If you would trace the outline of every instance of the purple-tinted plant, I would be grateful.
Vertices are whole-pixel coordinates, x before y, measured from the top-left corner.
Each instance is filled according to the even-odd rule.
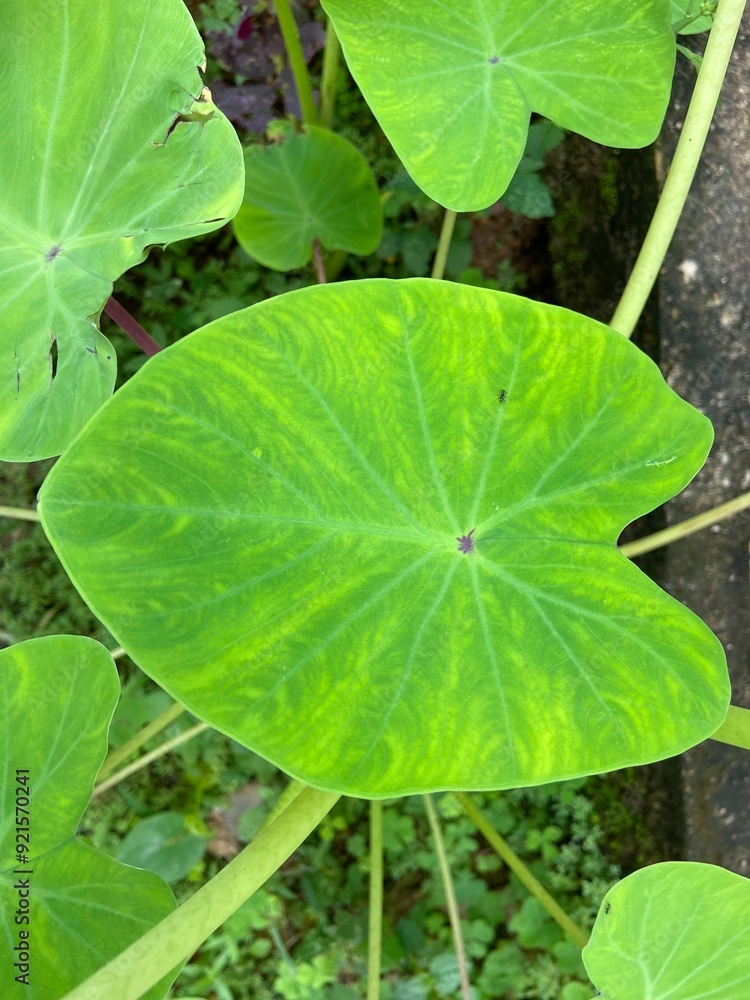
[[[215,103],[228,118],[241,128],[254,133],[263,134],[272,119],[287,115],[301,120],[302,113],[283,39],[276,17],[269,12],[256,13],[254,9],[257,5],[250,0],[242,0],[240,17],[233,28],[208,31],[206,36],[207,50],[225,74],[208,82]],[[300,25],[299,32],[305,62],[309,63],[324,46],[325,34],[322,24],[313,20],[306,20]]]

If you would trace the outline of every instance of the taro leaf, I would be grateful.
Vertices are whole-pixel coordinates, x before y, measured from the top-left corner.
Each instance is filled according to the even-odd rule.
[[[52,1000],[66,994],[176,908],[170,888],[156,875],[124,865],[75,838],[75,831],[107,749],[107,731],[119,692],[117,673],[109,653],[95,641],[78,636],[54,636],[22,642],[0,652],[0,689],[3,708],[0,737],[5,748],[2,757],[2,806],[0,813],[0,935],[3,942],[2,996],[8,1000]],[[30,987],[16,980],[9,957],[24,940],[30,944]],[[144,996],[154,999],[163,996],[175,975],[168,976]],[[26,912],[22,890],[27,879],[31,906],[28,924],[18,921]]]
[[[280,145],[252,146],[245,151],[246,188],[243,203],[233,223],[235,234],[243,249],[262,264],[283,272],[304,266],[312,256],[312,239],[317,238],[327,249],[339,249],[363,255],[373,252],[378,246],[382,233],[382,214],[376,180],[364,156],[344,138],[312,125],[304,133],[292,136]]]
[[[238,209],[242,189],[241,149],[231,126],[202,91],[197,65],[203,62],[202,43],[182,0],[131,0],[127,3],[91,3],[86,0],[62,0],[39,7],[24,0],[4,0],[0,12],[1,34],[10,40],[1,69],[0,131],[7,138],[0,163],[0,454],[4,460],[24,461],[57,455],[112,392],[117,359],[96,324],[116,277],[143,259],[149,247],[215,230]]]
[[[672,0],[672,22],[675,27],[683,24],[687,19],[695,17],[695,20],[691,20],[678,30],[680,34],[695,34],[710,30],[713,23],[712,17],[705,15],[696,17],[695,15],[700,14],[701,0]]]
[[[689,862],[659,863],[637,871],[616,884],[605,896],[588,944],[581,953],[589,976],[598,989],[614,1000],[737,1000],[750,996],[750,880],[714,865]]]
[[[217,321],[158,355],[113,398],[55,465],[43,487],[39,507],[46,532],[83,597],[140,666],[192,712],[310,784],[369,797],[451,788],[487,789],[535,784],[665,758],[707,738],[725,719],[730,692],[723,651],[706,625],[642,574],[614,545],[623,525],[677,493],[702,466],[713,436],[708,420],[671,391],[652,362],[625,339],[590,319],[515,296],[428,279],[358,281],[298,290]]]
[[[655,140],[667,108],[675,59],[675,41],[666,0],[597,0],[473,0],[343,0],[321,0],[339,36],[348,65],[365,98],[408,171],[428,195],[448,208],[460,211],[480,210],[501,198],[522,156],[532,110],[599,143],[620,147],[641,147]]]
[[[189,830],[181,813],[165,812],[147,818],[137,823],[124,839],[116,855],[118,860],[124,863],[156,872],[167,882],[173,882],[186,876],[204,855],[205,839]]]

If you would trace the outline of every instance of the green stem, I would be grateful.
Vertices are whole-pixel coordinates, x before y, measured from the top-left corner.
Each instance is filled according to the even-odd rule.
[[[745,0],[720,0],[693,94],[667,179],[645,240],[610,326],[627,337],[631,336],[658,275],[684,206],[707,136],[745,6]]]
[[[671,543],[732,516],[741,511],[750,507],[750,491],[710,510],[648,536],[620,546],[620,551],[625,555],[630,558],[640,555]]]
[[[722,726],[709,738],[748,750],[750,750],[750,710],[733,705],[729,707],[727,716]]]
[[[333,23],[329,18],[327,25],[325,49],[323,61],[321,84],[321,93],[319,113],[319,124],[326,129],[331,129],[332,127],[337,90],[338,76],[341,49],[339,40],[334,28]]]
[[[64,1000],[128,1000],[137,1000],[173,968],[187,958],[265,882],[297,848],[328,812],[340,796],[336,793],[321,791],[306,787],[274,821],[261,831],[252,843],[185,903],[67,995]]]
[[[381,801],[370,801],[370,867],[369,900],[368,954],[367,971],[367,1000],[379,1000],[382,941],[383,886],[383,806]]]
[[[275,0],[276,14],[293,75],[302,112],[303,122],[307,125],[314,125],[317,121],[317,116],[314,98],[306,61],[304,55],[296,22],[292,12],[289,0]]]
[[[326,281],[332,282],[337,279],[344,267],[348,258],[348,251],[336,250],[329,256],[325,262]]]
[[[155,760],[209,728],[206,723],[201,723],[183,732],[176,737],[162,744],[154,750],[144,755],[95,786],[92,793],[92,798],[100,795],[121,781],[147,766]]]
[[[458,964],[463,1000],[471,1000],[471,990],[455,889],[446,852],[439,819],[430,795],[423,795],[423,799],[435,845],[442,877],[448,912]]]
[[[101,782],[109,775],[133,753],[165,728],[185,710],[184,706],[174,703],[154,720],[144,727],[131,738],[109,754],[103,763],[97,776],[97,781]]]
[[[536,878],[527,866],[504,839],[499,835],[467,794],[462,792],[454,793],[468,815],[486,839],[510,869],[576,944],[582,948],[588,943],[588,936],[574,922]]]
[[[38,522],[42,519],[35,510],[11,507],[9,506],[0,506],[0,517]]]
[[[295,969],[296,966],[292,958],[281,937],[281,935],[276,924],[272,922],[268,926],[268,930],[275,946],[280,956],[290,968]]]
[[[294,800],[306,787],[302,782],[293,779],[290,781],[281,794],[263,823],[262,829],[270,825]]]
[[[115,661],[127,654],[124,648],[119,646],[114,649],[110,651],[110,654]]]
[[[678,35],[683,32],[685,28],[699,19],[704,15],[698,13],[673,24],[673,29],[676,35]]]
[[[682,21],[672,24],[676,35],[684,30],[684,28],[704,16],[699,9],[696,13],[693,13],[695,5],[695,0],[692,0],[685,16]]]
[[[458,214],[451,210],[446,209],[442,225],[437,249],[433,264],[431,278],[440,279],[444,277],[446,264],[456,220]]]

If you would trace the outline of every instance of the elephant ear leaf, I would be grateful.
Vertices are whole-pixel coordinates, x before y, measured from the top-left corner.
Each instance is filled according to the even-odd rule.
[[[252,146],[245,151],[246,185],[243,203],[233,223],[236,238],[245,251],[265,266],[284,271],[302,267],[310,261],[314,238],[330,251],[338,249],[363,255],[376,251],[382,235],[382,211],[376,179],[364,156],[345,139],[319,127],[308,126],[304,133],[289,137],[282,145]]]
[[[645,146],[656,138],[665,114],[671,88],[676,46],[667,3],[638,0],[557,0],[545,3],[540,0],[471,0],[321,0],[339,36],[348,65],[365,98],[413,179],[431,198],[456,211],[481,210],[499,199],[505,192],[523,155],[531,112],[537,112],[559,125],[603,144],[625,148]]]
[[[620,1000],[700,1000],[739,1000],[750,995],[750,880],[717,866],[691,862],[673,862],[652,865],[628,876],[614,886],[604,898],[589,942],[581,954],[589,977],[602,994]]]
[[[10,40],[1,71],[0,131],[6,139],[0,161],[0,459],[25,462],[59,454],[112,392],[116,371],[115,352],[96,324],[116,278],[144,258],[148,247],[208,232],[222,225],[239,208],[243,183],[242,152],[232,126],[212,103],[197,68],[204,60],[202,42],[182,0],[130,0],[126,3],[91,3],[86,0],[68,0],[44,5],[44,14],[27,0],[3,0],[0,16],[2,35]]]
[[[321,285],[291,292],[222,318],[162,352],[106,404],[56,464],[44,485],[38,505],[46,532],[83,597],[138,664],[192,712],[311,785],[365,797],[384,797],[426,790],[517,787],[641,763],[677,753],[715,733],[726,715],[729,688],[724,651],[706,626],[626,560],[615,544],[624,525],[677,493],[701,467],[713,439],[709,420],[671,391],[656,366],[622,336],[583,316],[513,296],[448,282],[378,279]]]
[[[107,732],[119,693],[117,672],[109,652],[93,640],[76,636],[54,636],[22,642],[0,652],[0,696],[4,710],[0,723],[0,740],[6,749],[0,762],[1,787],[0,836],[0,933],[18,957],[14,985],[2,995],[10,1000],[58,1000],[175,909],[173,893],[158,875],[122,864],[76,838],[75,833],[107,749]],[[162,998],[175,975],[168,976],[144,995],[150,1000]]]

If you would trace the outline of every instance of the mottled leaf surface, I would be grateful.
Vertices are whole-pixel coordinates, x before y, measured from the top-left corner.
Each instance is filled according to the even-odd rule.
[[[531,112],[537,112],[558,124],[603,144],[625,148],[645,146],[656,138],[666,110],[676,56],[669,0],[470,0],[321,0],[339,35],[348,64],[365,98],[410,174],[429,197],[456,211],[480,210],[502,197],[523,154]]]
[[[119,692],[117,673],[109,652],[93,640],[75,636],[54,636],[22,642],[0,652],[0,780],[0,940],[5,961],[0,976],[3,999],[55,1000],[68,992],[171,912],[176,907],[170,889],[158,876],[122,864],[78,840],[74,834],[107,750],[107,731]],[[28,931],[31,960],[30,986],[16,981],[10,957],[24,930]],[[30,892],[29,924],[17,920],[24,912],[19,886]],[[173,975],[145,994],[151,1000],[163,997]]]
[[[737,1000],[750,996],[750,880],[711,864],[673,862],[653,865],[630,875],[614,886],[604,899],[583,958],[589,976],[596,987],[613,1000]]]
[[[233,128],[202,91],[198,68],[204,58],[201,40],[182,0],[128,0],[128,4],[65,0],[40,6],[21,0],[5,0],[0,8],[0,35],[10,40],[0,67],[0,132],[5,138],[0,164],[0,458],[25,462],[58,454],[112,392],[116,371],[116,355],[96,324],[116,278],[143,258],[148,247],[215,230],[237,211],[242,193],[242,153]]]
[[[309,783],[362,796],[385,796],[428,789],[512,787],[615,768],[672,755],[710,735],[724,720],[730,690],[721,646],[703,623],[643,575],[615,547],[622,526],[677,493],[702,465],[713,437],[709,421],[670,390],[654,364],[622,337],[585,317],[518,297],[426,279],[351,282],[299,290],[221,319],[157,356],[109,402],[53,469],[40,495],[40,514],[49,537],[88,603],[141,667],[194,713]]]

